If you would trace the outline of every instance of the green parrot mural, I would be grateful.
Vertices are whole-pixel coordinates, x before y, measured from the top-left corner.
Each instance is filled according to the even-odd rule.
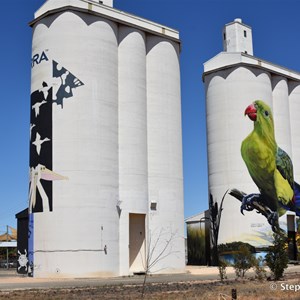
[[[253,130],[243,141],[241,147],[241,154],[250,175],[252,179],[258,188],[260,193],[245,194],[237,190],[233,190],[229,193],[241,201],[241,213],[243,214],[244,210],[251,211],[255,209],[266,217],[274,232],[282,231],[279,226],[278,218],[284,214],[288,210],[294,211],[300,217],[300,185],[294,181],[293,174],[293,167],[292,162],[288,154],[277,145],[274,130],[274,122],[272,112],[269,106],[261,100],[256,100],[246,108],[245,113],[254,124]]]

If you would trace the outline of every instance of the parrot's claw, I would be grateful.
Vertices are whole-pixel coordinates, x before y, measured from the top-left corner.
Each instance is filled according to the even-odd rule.
[[[260,199],[260,194],[253,193],[251,194],[245,195],[242,200],[242,204],[240,208],[241,213],[244,215],[243,211],[245,210],[247,211],[251,211],[255,209],[255,207],[253,205],[253,201],[258,201],[259,197]]]
[[[278,219],[278,214],[277,212],[273,212],[271,213],[270,213],[267,219],[269,223],[272,227],[273,232],[278,232],[280,229]]]

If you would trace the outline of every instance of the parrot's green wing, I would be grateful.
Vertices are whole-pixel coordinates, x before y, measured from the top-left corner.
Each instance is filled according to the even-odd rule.
[[[293,169],[292,161],[287,153],[279,147],[278,148],[276,158],[276,166],[283,178],[287,180],[292,189],[294,188]]]
[[[279,216],[286,212],[284,210],[290,210],[295,211],[294,194],[294,189],[293,168],[292,161],[288,155],[285,151],[278,147],[276,158],[276,163],[277,171],[274,172],[275,185],[278,201],[280,205],[278,209]]]

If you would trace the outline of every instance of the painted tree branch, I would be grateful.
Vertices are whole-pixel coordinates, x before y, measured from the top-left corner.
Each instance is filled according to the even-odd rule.
[[[252,208],[251,210],[255,210],[254,209],[259,213],[266,217],[269,223],[269,219],[273,212],[269,207],[259,201],[257,196],[256,200],[255,198],[254,198],[251,204]],[[247,194],[237,189],[231,189],[229,192],[229,194],[237,199],[241,202],[242,202],[244,198]],[[272,225],[272,230],[275,232],[281,233],[284,231],[279,227],[279,223],[278,222],[274,225],[275,224],[269,224]]]
[[[226,194],[227,196],[228,191],[228,189],[224,194],[221,201],[220,206],[219,208],[218,203],[218,201],[214,202],[212,194],[210,194],[210,200],[209,204],[210,218],[211,234],[212,252],[212,265],[216,266],[219,265],[218,252],[218,239],[221,216],[223,209],[223,204]]]

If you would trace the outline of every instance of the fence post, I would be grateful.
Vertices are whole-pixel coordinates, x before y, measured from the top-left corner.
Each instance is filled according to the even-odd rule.
[[[232,289],[232,300],[236,300],[237,298],[237,290],[236,289]]]

